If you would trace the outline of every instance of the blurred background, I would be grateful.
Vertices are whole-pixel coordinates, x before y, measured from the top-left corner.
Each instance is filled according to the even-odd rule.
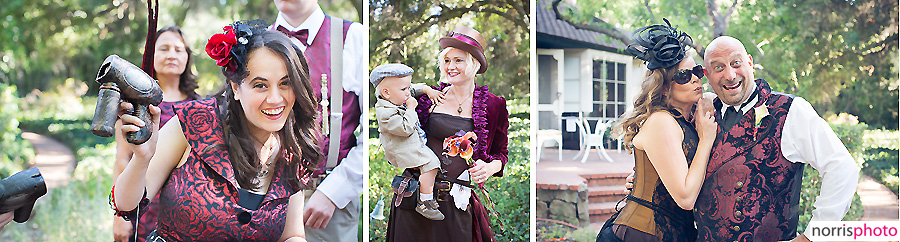
[[[0,241],[107,241],[111,239],[112,211],[108,203],[115,152],[113,138],[101,138],[90,133],[89,128],[97,98],[98,83],[94,81],[101,63],[108,55],[115,54],[139,66],[147,31],[148,2],[135,0],[3,0],[0,9],[0,179],[37,164],[50,185],[48,194],[40,198],[29,221],[23,224],[11,223],[0,234]],[[271,24],[278,14],[273,1],[224,0],[160,1],[158,28],[175,25],[182,29],[194,61],[192,71],[199,76],[199,93],[202,97],[212,92],[223,82],[220,67],[204,53],[206,41],[213,33],[222,33],[222,27],[236,20],[262,19]],[[363,1],[324,0],[318,2],[326,13],[359,23],[363,14]]]
[[[433,1],[393,0],[369,0],[370,43],[370,70],[376,66],[391,63],[403,63],[415,70],[411,82],[438,85],[439,73],[437,57],[441,50],[438,40],[459,25],[466,25],[479,31],[487,41],[485,55],[489,66],[486,72],[477,76],[475,83],[479,86],[487,86],[490,92],[506,99],[509,113],[509,154],[503,177],[490,179],[484,184],[495,204],[495,208],[501,216],[491,218],[491,227],[497,241],[530,241],[530,179],[531,165],[529,147],[530,120],[529,115],[530,42],[529,29],[532,20],[529,13],[532,2],[528,0],[506,0],[486,1],[464,0]],[[390,179],[403,171],[388,164],[380,147],[374,110],[370,107],[369,138],[369,209],[374,212],[379,201],[383,201],[383,215],[388,216],[391,197]],[[369,237],[371,241],[385,241],[387,220],[370,219]],[[370,106],[374,107],[375,101],[374,88],[370,88]]]

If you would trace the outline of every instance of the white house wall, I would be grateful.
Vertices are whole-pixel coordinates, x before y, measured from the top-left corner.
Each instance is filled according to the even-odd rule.
[[[563,112],[580,112],[587,113],[593,111],[592,98],[592,86],[593,60],[603,60],[624,63],[626,72],[626,87],[625,94],[627,98],[625,104],[626,112],[633,109],[633,102],[639,93],[641,83],[646,73],[646,68],[642,61],[634,59],[631,56],[615,53],[591,49],[564,49],[562,73],[563,81],[559,96],[562,100],[562,108]],[[542,49],[548,52],[556,49]]]

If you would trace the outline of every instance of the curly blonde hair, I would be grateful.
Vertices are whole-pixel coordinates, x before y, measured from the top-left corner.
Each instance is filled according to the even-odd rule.
[[[674,114],[668,111],[674,107],[671,104],[671,96],[666,94],[670,93],[674,82],[672,80],[674,75],[678,70],[678,64],[669,68],[661,68],[648,71],[641,85],[641,90],[639,95],[634,102],[634,109],[628,113],[624,114],[612,129],[611,134],[612,137],[618,137],[624,135],[622,141],[624,145],[629,152],[633,152],[632,142],[643,123],[652,114],[658,111],[662,111],[671,114],[677,118],[681,118],[681,114]]]

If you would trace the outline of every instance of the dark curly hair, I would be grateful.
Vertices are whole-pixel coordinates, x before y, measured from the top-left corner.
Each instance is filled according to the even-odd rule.
[[[311,86],[307,62],[302,53],[286,36],[278,32],[265,30],[268,24],[261,20],[247,22],[237,22],[232,25],[238,40],[231,53],[236,61],[236,70],[223,65],[222,70],[227,82],[213,95],[218,102],[217,113],[222,123],[230,159],[239,185],[244,188],[260,188],[259,182],[255,177],[262,167],[248,128],[251,124],[247,120],[239,101],[234,101],[234,93],[230,84],[241,84],[248,75],[246,68],[249,54],[257,49],[266,48],[277,54],[286,64],[290,85],[295,97],[295,103],[283,128],[277,132],[284,153],[278,155],[273,167],[285,167],[285,171],[281,175],[295,191],[310,187],[305,182],[317,168],[323,156],[317,142],[320,132],[318,121],[317,103]]]

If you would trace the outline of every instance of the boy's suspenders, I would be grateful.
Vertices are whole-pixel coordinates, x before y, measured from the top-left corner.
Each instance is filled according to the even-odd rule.
[[[325,131],[329,138],[329,143],[328,156],[326,164],[326,169],[330,169],[337,166],[340,153],[340,147],[342,123],[342,105],[343,95],[342,78],[343,62],[342,62],[344,38],[343,37],[343,20],[336,17],[331,17],[331,78],[330,103],[329,114],[330,119],[325,121],[329,123]],[[322,87],[327,87],[327,84],[323,84]]]

